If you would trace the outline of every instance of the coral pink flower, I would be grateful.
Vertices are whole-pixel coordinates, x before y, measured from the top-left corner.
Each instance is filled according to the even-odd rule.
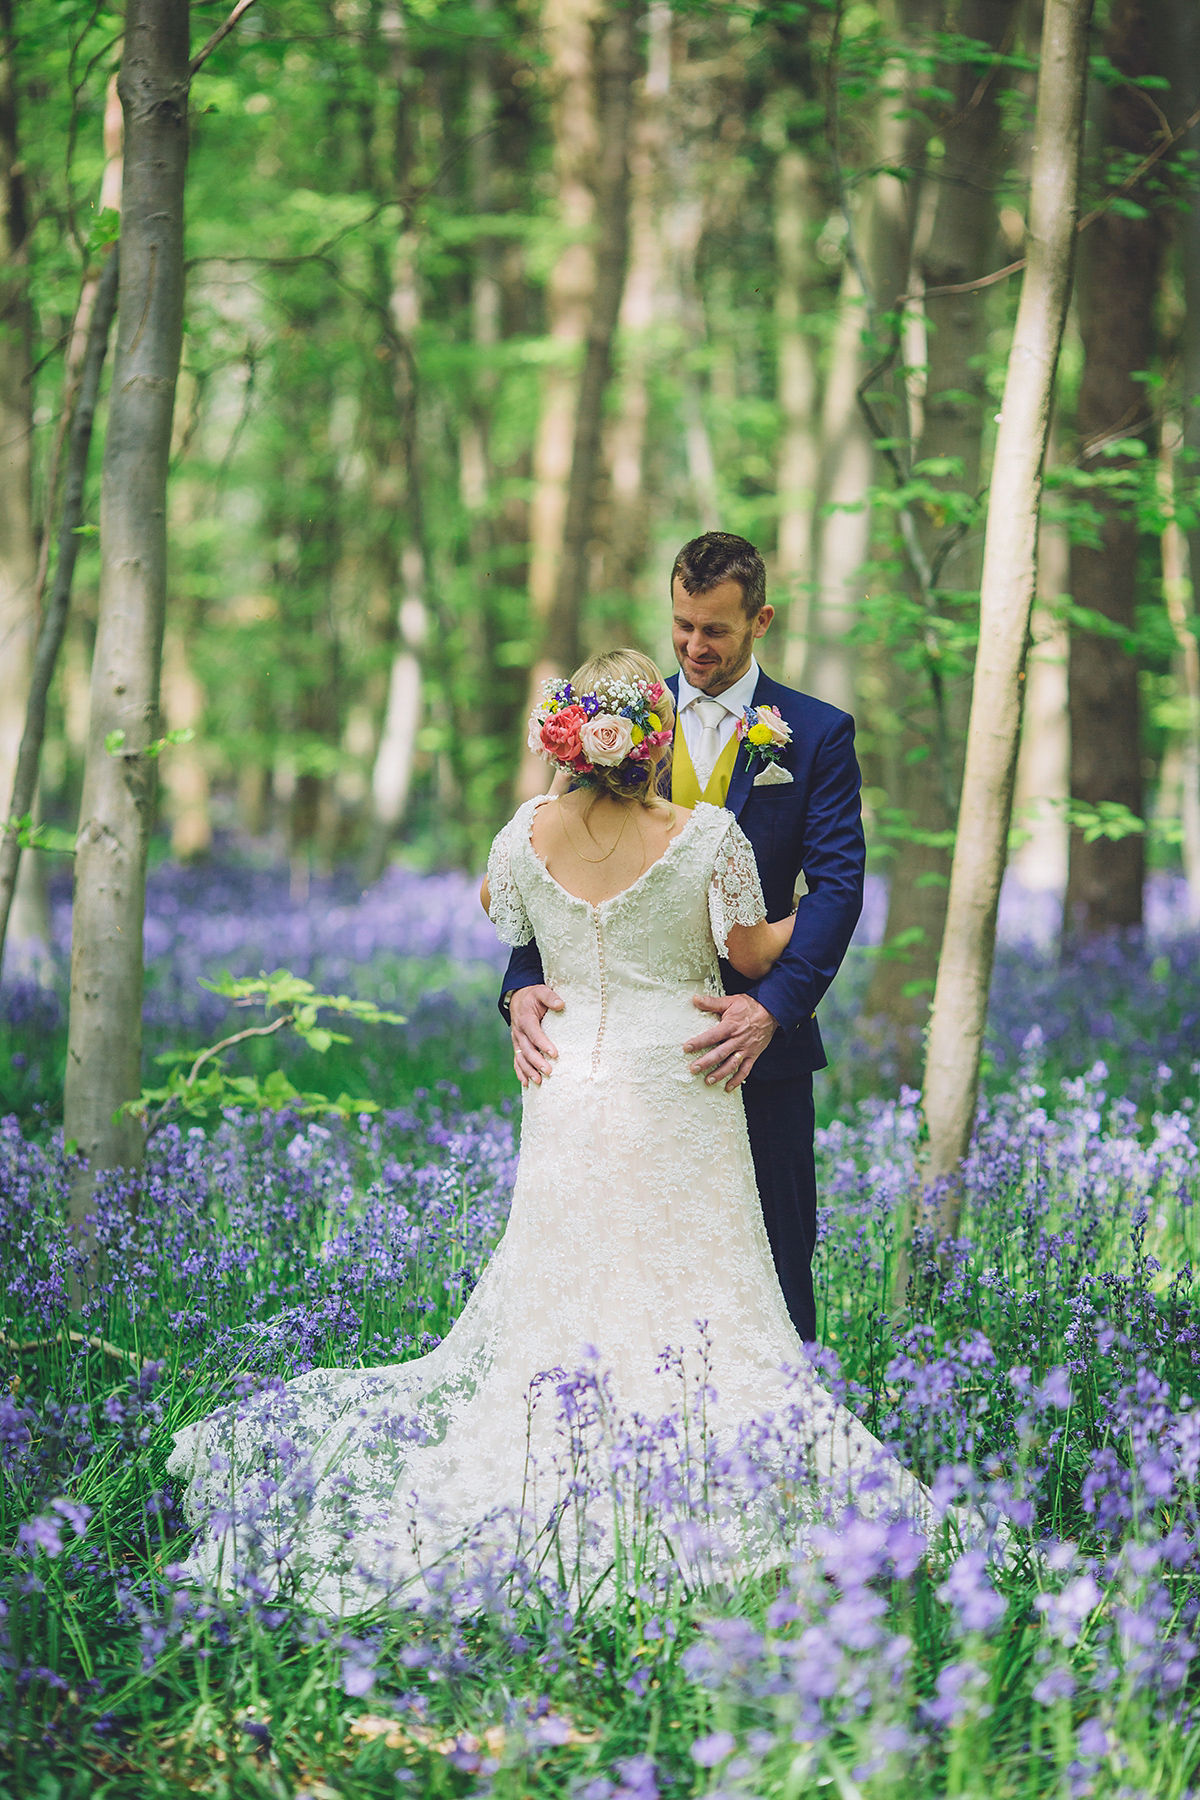
[[[541,741],[545,749],[556,761],[573,764],[582,756],[580,736],[581,730],[587,720],[587,715],[581,706],[573,704],[547,719],[541,729]]]

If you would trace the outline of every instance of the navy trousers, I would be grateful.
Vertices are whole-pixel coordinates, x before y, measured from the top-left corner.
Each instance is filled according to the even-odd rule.
[[[816,1340],[816,1317],[811,1265],[816,1243],[817,1215],[812,1078],[811,1074],[777,1081],[749,1079],[742,1087],[752,1157],[767,1232],[782,1292],[790,1315],[803,1343]]]

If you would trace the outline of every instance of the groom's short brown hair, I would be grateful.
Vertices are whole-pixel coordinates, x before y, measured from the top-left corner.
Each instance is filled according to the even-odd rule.
[[[737,581],[742,589],[744,610],[748,618],[755,618],[766,602],[766,582],[765,567],[760,553],[748,540],[734,534],[710,530],[691,540],[678,552],[672,569],[671,587],[678,576],[687,594],[704,594],[727,580]]]

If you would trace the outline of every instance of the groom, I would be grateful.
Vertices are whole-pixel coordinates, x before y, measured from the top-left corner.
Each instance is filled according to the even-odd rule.
[[[764,980],[750,982],[722,961],[724,997],[694,1000],[715,1021],[682,1046],[708,1082],[742,1089],[757,1185],[779,1281],[794,1324],[805,1343],[817,1337],[811,1263],[817,1235],[812,1072],[827,1064],[814,1012],[840,966],[861,910],[865,855],[852,717],[832,706],[779,684],[761,671],[752,651],[773,620],[762,558],[749,541],[729,533],[707,532],[682,547],[672,568],[673,642],[681,673],[669,681],[677,707],[670,798],[688,808],[703,800],[735,813],[756,854],[769,919],[787,917],[801,869],[807,884],[788,949]],[[541,1026],[547,1010],[561,1010],[563,1002],[544,982],[540,953],[534,942],[512,952],[500,1006],[510,1020],[517,1074],[537,1086],[557,1053]],[[776,707],[793,733],[776,772],[754,772],[734,725],[748,704]]]

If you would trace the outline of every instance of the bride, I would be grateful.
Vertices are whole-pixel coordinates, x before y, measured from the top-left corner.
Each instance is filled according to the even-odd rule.
[[[694,1033],[693,995],[721,993],[718,953],[749,977],[764,974],[789,942],[793,919],[768,923],[753,852],[731,813],[703,802],[690,810],[658,798],[659,770],[672,745],[673,699],[650,659],[624,649],[590,659],[567,682],[552,684],[530,722],[531,744],[558,768],[554,793],[526,803],[493,842],[481,898],[505,944],[536,942],[563,1009],[544,1020],[557,1051],[552,1078],[525,1092],[519,1167],[506,1234],[454,1327],[432,1354],[389,1368],[314,1371],[178,1433],[169,1469],[186,1481],[189,1516],[207,1528],[192,1555],[197,1574],[221,1582],[249,1558],[315,1605],[352,1612],[386,1599],[441,1560],[511,1541],[538,1546],[572,1533],[598,1570],[612,1557],[603,1522],[578,1525],[579,1420],[571,1417],[572,1372],[585,1365],[605,1410],[644,1421],[670,1415],[682,1374],[703,1397],[704,1432],[727,1446],[763,1417],[799,1421],[813,1503],[852,1482],[860,1509],[925,1508],[923,1491],[817,1383],[785,1307],[761,1215],[741,1095],[692,1074],[682,1044]]]

